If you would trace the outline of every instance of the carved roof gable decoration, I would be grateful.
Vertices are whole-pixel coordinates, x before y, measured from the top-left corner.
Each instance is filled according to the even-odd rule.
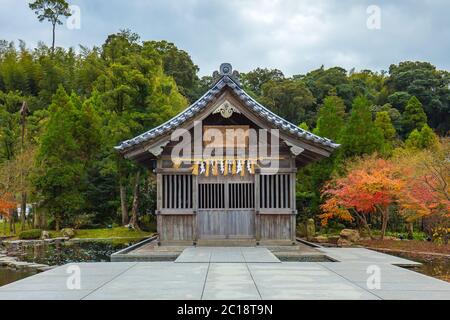
[[[228,119],[232,117],[234,113],[235,113],[241,114],[242,113],[227,100],[219,106],[213,113],[214,114],[218,114],[220,113],[223,118]]]

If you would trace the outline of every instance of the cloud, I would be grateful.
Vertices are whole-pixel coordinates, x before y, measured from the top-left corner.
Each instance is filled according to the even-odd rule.
[[[190,53],[195,63],[199,65],[203,75],[210,74],[224,61],[230,62],[239,70],[244,72],[259,67],[279,68],[288,75],[305,73],[322,65],[329,67],[337,65],[347,68],[387,70],[390,64],[406,60],[420,60],[429,61],[441,68],[449,70],[450,30],[447,14],[450,10],[450,2],[443,0],[413,0],[407,1],[367,0],[282,0],[139,0],[95,0],[74,0],[70,3],[81,6],[82,30],[69,30],[63,26],[58,29],[57,44],[68,47],[101,45],[108,35],[121,29],[128,28],[141,35],[142,40],[168,40]],[[51,43],[51,29],[49,23],[39,23],[28,7],[28,1],[0,0],[0,38],[11,40],[23,39],[31,46],[35,46],[38,40]],[[369,16],[366,11],[369,5],[378,5],[381,10],[381,30],[369,30],[366,25]]]

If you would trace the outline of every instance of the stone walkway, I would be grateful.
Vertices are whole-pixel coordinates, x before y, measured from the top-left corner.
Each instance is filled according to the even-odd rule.
[[[263,262],[257,263],[248,261],[236,263],[213,262],[226,257],[237,259],[245,258],[245,251],[240,248],[213,249],[209,255],[184,252],[186,261],[196,256],[204,258],[205,262],[141,262],[74,264],[61,267],[0,288],[0,300],[28,299],[91,300],[152,300],[159,299],[182,300],[270,300],[274,299],[313,300],[317,299],[348,300],[371,300],[384,299],[395,300],[450,299],[450,284],[391,264],[400,262],[390,256],[363,249],[353,252],[346,249],[336,249],[330,253],[335,259],[339,256],[342,262],[308,263],[294,262],[272,263]],[[81,290],[71,290],[67,289],[68,271],[70,266],[78,266],[81,273]],[[368,272],[375,267],[380,271],[380,289],[371,289],[367,287]],[[215,261],[214,252],[220,252]],[[358,262],[357,255],[365,257]]]
[[[282,263],[275,255],[265,248],[230,248],[198,247],[196,248],[189,248],[183,251],[183,252],[174,263]]]

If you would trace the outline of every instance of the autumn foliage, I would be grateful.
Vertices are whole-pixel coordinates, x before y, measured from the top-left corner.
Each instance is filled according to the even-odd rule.
[[[321,208],[323,213],[320,217],[323,225],[327,225],[329,220],[335,218],[347,221],[356,221],[370,230],[367,220],[367,214],[380,214],[382,222],[382,238],[386,231],[391,210],[395,206],[408,222],[412,222],[418,218],[433,215],[441,215],[447,222],[450,217],[450,179],[449,142],[444,140],[439,150],[401,150],[389,160],[380,158],[376,155],[357,159],[346,164],[346,174],[335,178],[326,184],[322,192],[325,201]]]
[[[387,226],[389,206],[397,201],[399,193],[403,186],[403,182],[395,168],[388,160],[380,159],[376,156],[366,157],[348,165],[349,169],[347,174],[343,177],[335,179],[327,184],[323,191],[323,196],[327,199],[321,208],[324,212],[321,216],[322,224],[326,225],[331,218],[339,218],[348,221],[352,221],[355,217],[366,227],[368,227],[366,215],[370,213],[377,213],[382,214],[383,226],[383,232]]]
[[[8,217],[11,209],[15,209],[16,207],[16,203],[12,202],[14,201],[8,200],[11,198],[7,195],[5,195],[0,197],[0,216],[3,216]]]
[[[431,150],[426,150],[419,152],[411,152],[399,155],[393,159],[398,166],[404,169],[406,183],[400,195],[400,209],[404,216],[411,220],[424,216],[428,216],[438,214],[450,218],[450,145],[448,140],[442,143],[439,149]]]

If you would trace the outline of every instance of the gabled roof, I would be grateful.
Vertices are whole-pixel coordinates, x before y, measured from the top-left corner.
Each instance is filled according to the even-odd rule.
[[[174,130],[200,113],[208,106],[210,102],[217,98],[225,87],[229,87],[246,106],[260,117],[271,123],[277,128],[289,134],[308,141],[314,144],[319,145],[328,149],[338,149],[339,145],[328,139],[320,137],[302,129],[277,115],[272,112],[255,100],[243,90],[233,74],[231,65],[227,64],[222,64],[221,69],[220,77],[216,82],[213,87],[198,100],[177,116],[163,124],[149,131],[130,140],[125,141],[115,148],[119,152],[124,153],[143,143],[146,143],[158,138]]]

